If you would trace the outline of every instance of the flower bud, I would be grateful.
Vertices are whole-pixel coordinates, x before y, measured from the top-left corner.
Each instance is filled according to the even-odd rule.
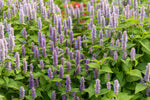
[[[53,73],[50,67],[48,70],[48,75],[49,79],[52,79],[53,77]]]

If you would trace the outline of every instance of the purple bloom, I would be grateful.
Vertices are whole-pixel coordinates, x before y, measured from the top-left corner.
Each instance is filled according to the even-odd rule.
[[[74,37],[73,36],[73,32],[74,31],[70,30],[70,40],[72,44]]]
[[[126,49],[128,38],[127,40],[128,35],[127,37],[127,33],[128,32],[124,31],[122,37],[122,50],[125,51]]]
[[[148,63],[147,67],[146,65],[146,70],[144,78],[145,81],[148,82],[150,78],[150,63]]]
[[[96,40],[96,27],[97,26],[93,25],[91,32],[92,43],[95,43],[96,42],[95,38]]]
[[[108,82],[107,82],[106,86],[107,84],[107,89],[111,89],[111,84],[112,83]]]
[[[50,40],[49,39],[50,46],[49,44],[50,47],[50,49],[53,53],[54,47],[54,42]]]
[[[53,28],[53,34],[52,39],[54,43],[55,48],[56,47],[57,39],[57,35],[56,30],[57,29]]]
[[[35,46],[34,49],[34,57],[38,59],[39,59],[39,51],[37,46]]]
[[[117,51],[114,51],[114,58],[113,56],[114,60],[116,60],[118,59],[118,56]]]
[[[71,64],[68,60],[66,63],[67,67],[67,68],[68,73],[71,69]]]
[[[110,73],[107,72],[107,81],[111,80],[110,79]]]
[[[32,62],[30,65],[30,72],[33,72],[33,67],[34,69]]]
[[[31,71],[29,74],[29,87],[31,90],[34,86],[34,84],[33,75]]]
[[[70,48],[66,47],[66,51],[65,55],[68,57],[69,53],[69,49]]]
[[[62,34],[62,27],[61,18],[58,18],[58,33],[61,34]]]
[[[48,70],[48,75],[49,79],[52,79],[53,77],[53,73],[50,67]]]
[[[76,60],[76,65],[79,65],[80,63],[80,59],[81,59],[80,55],[80,51],[78,49],[76,52],[75,62]]]
[[[119,92],[119,87],[120,85],[118,80],[114,80],[114,87],[113,85],[114,89],[114,92],[117,96]]]
[[[66,95],[64,95],[66,94],[62,95],[62,100],[66,100]]]
[[[27,62],[25,57],[23,60],[23,72],[26,73],[27,71]]]
[[[71,83],[70,76],[68,75],[66,75],[66,91],[70,92],[71,90]]]
[[[85,81],[83,76],[82,75],[80,82],[80,91],[83,91],[85,88],[85,82],[84,84]]]
[[[31,46],[31,51],[34,51],[34,43],[32,41]]]
[[[53,66],[55,66],[55,68],[58,64],[58,56],[56,50],[53,50]]]
[[[39,81],[37,77],[35,80],[35,86],[38,87],[39,87]]]
[[[120,43],[119,39],[117,39],[116,44],[117,47],[120,47]]]
[[[64,38],[62,34],[59,35],[60,43],[63,43]]]
[[[90,16],[93,17],[94,17],[94,7],[92,6],[90,6]]]
[[[64,69],[62,65],[59,67],[59,77],[62,78],[63,78],[64,73]]]
[[[40,65],[41,69],[44,69],[44,64],[43,60],[40,60]]]
[[[31,93],[32,91],[31,95],[34,100],[36,96],[35,88],[33,87],[32,86]]]
[[[22,33],[24,38],[27,39],[27,33],[26,28],[23,28],[23,29]]]
[[[19,69],[20,67],[20,56],[18,52],[17,51],[15,56],[16,58],[16,68]]]
[[[68,27],[71,31],[72,27],[72,19],[70,15],[68,18]]]
[[[39,16],[38,23],[38,29],[41,30],[42,28],[42,22],[40,17]]]
[[[130,54],[131,58],[132,61],[136,59],[135,58],[136,52],[134,46],[131,50]]]
[[[25,52],[25,46],[23,44],[22,49],[22,56],[26,56],[25,55],[26,50]]]
[[[47,55],[46,51],[46,47],[43,47],[42,49],[43,57],[46,57]]]
[[[86,35],[83,35],[83,41],[86,40],[87,40]],[[83,43],[83,46],[86,47],[87,45],[87,43]]]
[[[73,53],[74,52],[70,51],[70,59],[71,61],[74,57],[73,58]]]
[[[96,94],[99,93],[100,93],[100,80],[98,79],[96,79],[95,90]]]
[[[20,98],[23,99],[24,99],[25,93],[24,87],[22,85],[20,88]]]
[[[53,35],[53,29],[51,23],[49,27],[49,33],[51,39]]]
[[[61,60],[61,64],[64,65],[65,61],[63,60],[65,60],[62,56]]]
[[[96,69],[95,68],[94,75],[94,79],[97,79],[99,76],[99,71]]]
[[[76,43],[77,47],[77,50],[80,50],[81,48],[81,36],[78,36],[77,39]]]
[[[52,100],[56,100],[56,92],[54,90],[52,93]]]
[[[77,72],[75,73],[80,74],[81,72],[81,68],[79,64],[78,64],[76,68],[77,70]]]

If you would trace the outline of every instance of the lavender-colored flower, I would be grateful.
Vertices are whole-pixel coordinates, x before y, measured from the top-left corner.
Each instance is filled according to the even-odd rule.
[[[35,86],[38,87],[39,87],[39,81],[37,77],[35,80]]]
[[[99,8],[97,12],[97,17],[98,23],[101,23],[101,10]]]
[[[32,63],[30,65],[30,72],[33,72],[33,69],[34,67]]]
[[[51,23],[49,27],[49,33],[51,39],[53,35],[53,29]]]
[[[74,37],[73,36],[73,32],[74,31],[70,30],[70,40],[72,44]]]
[[[90,6],[90,16],[93,17],[94,17],[94,7],[92,6]]]
[[[33,86],[31,90],[31,95],[34,100],[36,96],[35,88]]]
[[[101,27],[105,27],[106,23],[105,22],[105,17],[103,16],[101,16]]]
[[[69,46],[68,41],[68,39],[66,39],[65,44],[67,48]]]
[[[73,52],[71,50],[69,54],[70,54],[70,60],[74,59]]]
[[[83,76],[82,75],[80,82],[80,91],[83,91],[85,88],[85,82],[84,84],[85,81]]]
[[[107,89],[109,89],[110,91],[111,87],[111,83],[110,82],[106,82],[108,83],[105,85],[107,85]]]
[[[71,90],[71,83],[70,76],[68,75],[66,75],[66,91],[70,92]]]
[[[63,78],[64,74],[64,69],[62,65],[59,67],[59,77],[62,78]]]
[[[63,43],[64,38],[62,34],[59,35],[60,43]]]
[[[80,50],[81,48],[81,36],[78,36],[77,39],[76,43],[77,47],[77,50]]]
[[[42,28],[42,22],[40,16],[38,19],[38,29],[41,30]]]
[[[62,100],[66,100],[66,95],[64,95],[66,94],[62,95]]]
[[[34,86],[34,81],[32,72],[30,72],[29,75],[29,87],[31,90]]]
[[[11,70],[11,61],[7,61],[9,62],[6,62],[6,70]],[[8,55],[7,58],[10,58]]]
[[[119,39],[117,39],[116,44],[117,47],[120,47],[120,43]]]
[[[128,35],[127,37],[127,33],[128,32],[124,31],[122,37],[122,48],[124,52],[126,49],[128,38],[127,39]]]
[[[57,40],[57,35],[56,30],[57,29],[53,28],[53,34],[52,38],[54,43],[54,46],[56,46]]]
[[[111,37],[111,31],[110,30],[106,30],[106,37],[109,38]]]
[[[22,7],[19,12],[20,22],[20,23],[24,23],[24,12]]]
[[[122,59],[126,59],[127,55],[127,52],[125,50],[123,53]]]
[[[15,40],[13,35],[11,33],[9,36],[9,49],[12,53],[13,52],[15,44]]]
[[[67,27],[64,27],[64,32],[66,38],[68,34]]]
[[[4,37],[4,27],[3,23],[0,23],[0,39],[3,39]]]
[[[75,73],[80,74],[81,72],[81,66],[78,64],[76,68],[77,70],[77,72]]]
[[[77,23],[78,25],[80,22],[80,10],[76,5],[76,11]]]
[[[95,90],[95,92],[96,94],[100,93],[100,80],[98,79],[96,79]]]
[[[71,95],[73,96],[74,100],[76,99],[76,92],[72,92]]]
[[[56,92],[54,90],[52,93],[52,100],[56,100]]]
[[[114,92],[117,96],[119,92],[119,87],[120,85],[118,80],[114,80],[114,87],[113,85],[114,89]]]
[[[53,66],[55,66],[55,68],[58,64],[58,56],[56,50],[53,50]]]
[[[92,54],[92,47],[90,47],[89,50],[89,54]]]
[[[26,73],[27,71],[27,62],[25,57],[23,60],[23,72]]]
[[[0,3],[0,7],[2,10],[4,3],[4,2],[5,1],[1,0]]]
[[[20,88],[20,98],[23,99],[24,99],[25,93],[24,87],[22,85]]]
[[[125,14],[127,20],[130,16],[130,12],[129,3],[126,8],[126,11]]]
[[[100,42],[100,46],[103,46],[103,39],[100,39],[99,44]]]
[[[3,39],[0,39],[0,62],[3,63],[5,59],[5,47]]]
[[[118,56],[117,51],[114,51],[114,58],[113,56],[114,60],[116,60],[118,59]]]
[[[64,65],[65,61],[65,60],[62,56],[61,60],[61,64]]]
[[[72,19],[70,15],[68,18],[68,27],[71,31],[72,27]]]
[[[24,26],[22,33],[24,38],[27,39],[27,32],[25,27]]]
[[[16,68],[19,69],[20,67],[20,56],[18,52],[17,51],[15,56],[16,58]]]
[[[54,47],[54,42],[50,40],[49,43],[50,43],[49,47],[50,45],[50,49],[53,53]]]
[[[80,98],[78,97],[76,97],[76,100],[80,100]]]
[[[150,63],[148,63],[147,67],[146,65],[146,70],[144,78],[145,81],[148,82],[150,78]]]
[[[141,8],[140,20],[144,20],[145,14],[145,9],[144,11],[145,7],[143,5]]]
[[[131,50],[130,54],[131,58],[132,61],[136,59],[135,58],[136,52],[134,46]]]
[[[42,34],[41,30],[39,30],[38,35],[39,46],[42,47],[43,45]]]
[[[34,57],[38,59],[39,59],[39,51],[37,46],[35,46],[34,49]]]
[[[62,27],[61,18],[58,18],[58,33],[61,34],[62,34]]]
[[[111,42],[110,46],[114,47],[114,40],[115,39],[111,38]]]
[[[68,60],[66,63],[67,67],[67,68],[68,73],[71,69],[71,64]]]
[[[65,55],[68,57],[69,53],[69,48],[67,46],[66,49]]]
[[[99,39],[103,39],[103,31],[101,29],[99,32]]]
[[[34,51],[34,42],[32,42],[31,45],[31,51]]]
[[[25,52],[25,46],[23,44],[22,49],[22,56],[26,56],[25,55],[26,50]]]
[[[96,42],[95,38],[96,40],[96,27],[97,26],[93,25],[91,32],[92,43],[95,43]]]
[[[94,79],[100,78],[99,77],[99,71],[96,69],[95,68],[94,75]]]
[[[80,59],[81,59],[80,55],[80,51],[78,49],[76,52],[75,62],[76,60],[76,65],[79,65],[80,63]]]
[[[43,60],[40,60],[40,65],[41,69],[44,69],[44,64]]]
[[[48,70],[48,75],[49,79],[52,79],[53,77],[53,73],[50,67]]]

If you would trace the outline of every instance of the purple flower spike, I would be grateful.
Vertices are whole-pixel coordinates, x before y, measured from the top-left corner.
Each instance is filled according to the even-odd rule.
[[[63,78],[64,73],[64,69],[62,65],[59,67],[59,77],[62,78]]]
[[[56,50],[53,50],[53,66],[55,66],[55,68],[58,64],[58,56]]]
[[[68,18],[68,27],[71,31],[72,27],[72,19],[70,15]]]
[[[44,69],[44,64],[43,60],[40,60],[40,65],[41,69]]]
[[[34,43],[32,41],[31,46],[31,51],[34,51]]]
[[[135,58],[136,52],[134,46],[131,50],[130,54],[131,58],[132,61],[136,59]]]
[[[40,17],[39,16],[38,23],[38,29],[41,30],[42,28],[42,22]]]
[[[31,90],[33,86],[34,88],[34,84],[33,75],[31,71],[29,74],[29,87]]]
[[[26,28],[23,28],[23,29],[22,33],[24,38],[27,39],[27,33]]]
[[[51,24],[49,27],[49,33],[51,39],[53,35],[53,28]]]
[[[66,100],[66,95],[64,95],[66,94],[62,95],[62,100]]]
[[[91,63],[90,62],[90,59],[86,59],[86,65],[86,69],[89,69],[89,66],[87,64]]]
[[[63,43],[64,38],[62,34],[59,35],[60,43]]]
[[[64,65],[65,61],[65,60],[62,56],[61,60],[61,64]]]
[[[77,68],[77,72],[75,73],[80,74],[81,72],[81,68],[79,64],[78,63],[76,70]]]
[[[114,58],[113,56],[114,60],[116,60],[118,59],[118,56],[117,51],[114,51]]]
[[[35,86],[38,87],[39,87],[39,81],[37,77],[35,80]]]
[[[66,51],[65,55],[68,57],[69,53],[69,49],[70,48],[66,47]]]
[[[83,40],[87,40],[86,35],[83,35]],[[83,46],[86,47],[87,45],[87,43],[83,43]]]
[[[107,85],[107,89],[109,89],[110,91],[111,87],[111,83],[110,82],[106,82],[108,83],[105,85]]]
[[[52,100],[56,100],[56,92],[54,90],[52,93]]]
[[[95,90],[95,92],[96,94],[100,93],[100,80],[98,79],[96,79]]]
[[[25,55],[26,50],[25,52],[25,46],[23,44],[22,49],[22,56],[26,56]]]
[[[125,50],[122,57],[122,59],[126,59],[127,55],[127,52]]]
[[[76,52],[75,62],[76,60],[76,65],[79,65],[80,63],[80,59],[81,59],[80,55],[80,51],[78,49]]]
[[[50,49],[53,53],[54,47],[54,42],[50,40],[49,43],[50,43],[49,47],[50,45]]]
[[[30,72],[33,72],[33,67],[34,69],[32,62],[30,65]]]
[[[53,28],[53,34],[52,39],[54,43],[55,48],[56,47],[57,39],[57,35],[56,30],[57,29]]]
[[[53,73],[50,67],[48,70],[48,75],[49,79],[52,79],[53,77]]]
[[[27,71],[27,62],[25,57],[23,60],[23,72],[26,73]]]
[[[96,69],[95,68],[94,75],[94,79],[100,78],[99,77],[99,71]]]
[[[147,67],[146,65],[146,70],[144,78],[145,81],[148,82],[150,78],[150,63],[148,63]]]
[[[85,81],[83,76],[82,75],[80,82],[80,91],[83,91],[85,88],[85,82],[84,84]]]
[[[35,88],[33,87],[32,86],[31,93],[32,91],[31,95],[34,100],[36,96]]]
[[[76,43],[78,51],[79,50],[81,49],[81,36],[78,36],[77,39]]]
[[[39,59],[39,51],[37,46],[35,46],[34,49],[34,57],[38,59]]]
[[[70,60],[74,59],[73,53],[74,52],[70,51]]]
[[[120,85],[118,80],[115,80],[114,83],[114,87],[113,85],[114,89],[114,92],[117,96],[119,92],[119,87]]]
[[[66,75],[66,91],[69,92],[71,91],[71,83],[70,76],[68,75]]]
[[[95,38],[96,40],[96,26],[94,24],[91,31],[92,43],[95,43],[96,42]]]
[[[20,88],[20,98],[23,99],[24,99],[25,93],[24,87],[22,85]]]
[[[74,31],[70,30],[70,40],[72,44],[74,37],[73,36],[73,32]]]
[[[46,57],[47,55],[46,51],[46,47],[43,47],[42,49],[43,57]]]
[[[68,60],[66,63],[67,67],[67,71],[70,72],[71,68],[71,64]]]

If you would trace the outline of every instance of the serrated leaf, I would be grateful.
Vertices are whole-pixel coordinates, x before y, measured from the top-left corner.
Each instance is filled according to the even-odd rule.
[[[91,68],[94,68],[99,69],[100,67],[100,65],[96,63],[88,63],[90,64],[86,64]]]
[[[142,51],[147,52],[145,53],[150,54],[150,41],[146,39],[147,40],[139,41],[142,46]]]
[[[127,73],[131,76],[135,76],[141,78],[142,78],[141,72],[137,69],[133,69],[135,70],[131,70],[130,72]]]
[[[147,86],[141,83],[138,83],[136,86],[135,90],[135,94],[146,89],[147,87]]]
[[[107,64],[103,65],[102,66],[102,67],[101,71],[106,72],[113,73],[109,65]]]

